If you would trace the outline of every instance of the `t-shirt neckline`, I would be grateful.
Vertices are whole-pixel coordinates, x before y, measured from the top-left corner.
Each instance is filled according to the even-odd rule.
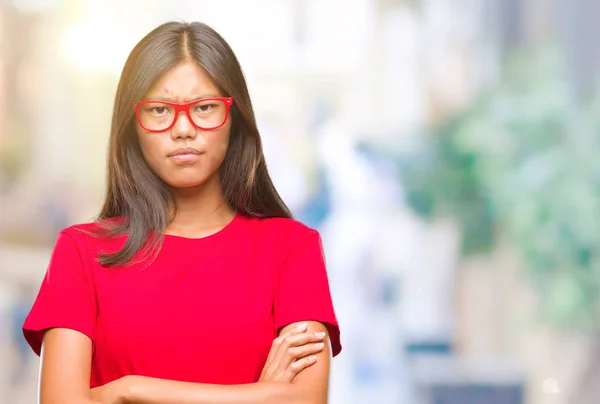
[[[183,242],[194,243],[211,241],[225,235],[233,230],[240,220],[242,214],[237,210],[234,217],[222,228],[216,232],[202,237],[189,237],[170,234],[164,234],[165,242],[171,240],[179,242]]]

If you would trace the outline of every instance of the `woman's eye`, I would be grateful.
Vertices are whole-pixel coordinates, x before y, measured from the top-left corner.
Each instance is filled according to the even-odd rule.
[[[196,106],[196,111],[204,113],[209,112],[214,108],[214,104],[202,104],[204,105],[200,105]]]

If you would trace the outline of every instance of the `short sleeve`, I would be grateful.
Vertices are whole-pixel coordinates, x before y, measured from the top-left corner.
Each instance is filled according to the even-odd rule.
[[[276,289],[274,309],[274,321],[278,330],[292,323],[303,321],[317,321],[325,324],[329,332],[332,348],[332,353],[335,357],[341,350],[340,334],[339,325],[334,311],[320,235],[317,231],[311,229],[309,233],[299,238],[291,248],[279,271]]]
[[[26,340],[36,354],[40,354],[43,335],[46,330],[53,328],[68,328],[81,332],[94,341],[95,307],[94,288],[89,275],[85,270],[79,250],[72,236],[64,231],[58,235],[48,268],[35,301],[23,325],[23,333]]]

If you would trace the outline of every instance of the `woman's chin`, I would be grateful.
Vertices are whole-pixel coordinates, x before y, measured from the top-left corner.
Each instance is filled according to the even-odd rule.
[[[188,180],[182,180],[180,181],[171,181],[167,182],[172,189],[177,190],[183,190],[195,188],[202,186],[206,182],[203,180],[194,180],[196,181]]]

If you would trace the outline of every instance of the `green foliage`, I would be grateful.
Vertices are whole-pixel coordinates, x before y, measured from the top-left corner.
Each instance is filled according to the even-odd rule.
[[[598,314],[600,282],[600,141],[600,122],[597,102],[584,107],[575,100],[555,58],[533,58],[521,59],[509,67],[501,85],[478,99],[470,109],[451,119],[431,134],[421,152],[402,161],[401,168],[408,203],[417,212],[426,217],[453,216],[462,224],[464,234],[463,251],[465,255],[490,251],[500,237],[511,242],[521,254],[533,285],[540,294],[541,312],[544,318],[556,325],[567,327],[593,327]]]

